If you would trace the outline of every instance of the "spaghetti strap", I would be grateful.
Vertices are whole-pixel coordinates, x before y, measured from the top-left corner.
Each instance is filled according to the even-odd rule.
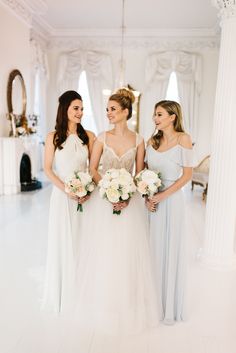
[[[104,132],[100,133],[97,137],[97,140],[105,145],[106,144],[105,139],[106,141],[106,132]]]
[[[104,145],[105,147],[106,145],[106,131],[104,131],[103,141]]]
[[[143,140],[143,137],[136,132],[136,147],[135,145],[136,149]]]

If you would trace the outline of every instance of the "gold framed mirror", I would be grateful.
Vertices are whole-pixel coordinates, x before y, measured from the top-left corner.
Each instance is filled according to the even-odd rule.
[[[26,115],[26,106],[27,100],[25,83],[22,75],[19,70],[15,69],[16,70],[11,71],[9,75],[7,86],[7,98],[8,112],[7,116],[11,122],[11,128],[10,135],[15,137],[19,135],[17,128],[21,128],[23,132],[22,134],[28,132],[28,127]]]
[[[14,113],[12,114],[24,116],[26,115],[26,90],[24,80],[22,75],[20,71],[16,69],[10,73],[7,86],[7,98],[8,110],[9,114]]]

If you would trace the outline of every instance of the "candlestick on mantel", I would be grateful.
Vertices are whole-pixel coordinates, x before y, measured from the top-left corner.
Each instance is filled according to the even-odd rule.
[[[12,131],[13,137],[17,137],[17,134],[15,121],[15,117],[13,113],[10,113],[11,121]]]

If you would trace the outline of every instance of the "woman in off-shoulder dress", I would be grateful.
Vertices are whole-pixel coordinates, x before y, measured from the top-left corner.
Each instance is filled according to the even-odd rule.
[[[160,171],[164,185],[164,189],[149,200],[147,199],[146,204],[150,212],[150,238],[158,299],[160,318],[165,324],[172,324],[176,321],[180,321],[184,319],[185,315],[184,301],[185,285],[186,263],[186,241],[185,218],[185,203],[182,188],[191,178],[193,162],[192,153],[192,143],[189,135],[185,133],[182,124],[182,114],[180,105],[177,102],[164,100],[156,104],[154,110],[154,115],[155,131],[158,130],[149,140],[146,152],[146,161],[148,169]]]

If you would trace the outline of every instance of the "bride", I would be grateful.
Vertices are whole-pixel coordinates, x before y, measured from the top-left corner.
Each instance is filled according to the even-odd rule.
[[[158,316],[151,267],[145,207],[140,196],[136,194],[127,202],[120,202],[116,204],[112,204],[100,197],[96,190],[92,195],[90,201],[86,203],[85,215],[87,219],[81,232],[82,236],[77,272],[77,307],[76,314],[83,327],[90,327],[95,333],[98,328],[101,332],[113,334],[119,333],[132,334],[140,333],[148,328],[157,326]],[[107,116],[114,128],[99,135],[94,144],[90,162],[90,172],[97,184],[104,173],[111,168],[124,168],[132,174],[140,172],[144,167],[144,158],[145,150],[143,138],[139,135],[128,129],[127,121],[132,115],[132,103],[134,99],[133,93],[126,89],[120,89],[108,99]],[[120,215],[113,214],[113,210],[122,210]],[[101,161],[101,170],[99,167]]]

